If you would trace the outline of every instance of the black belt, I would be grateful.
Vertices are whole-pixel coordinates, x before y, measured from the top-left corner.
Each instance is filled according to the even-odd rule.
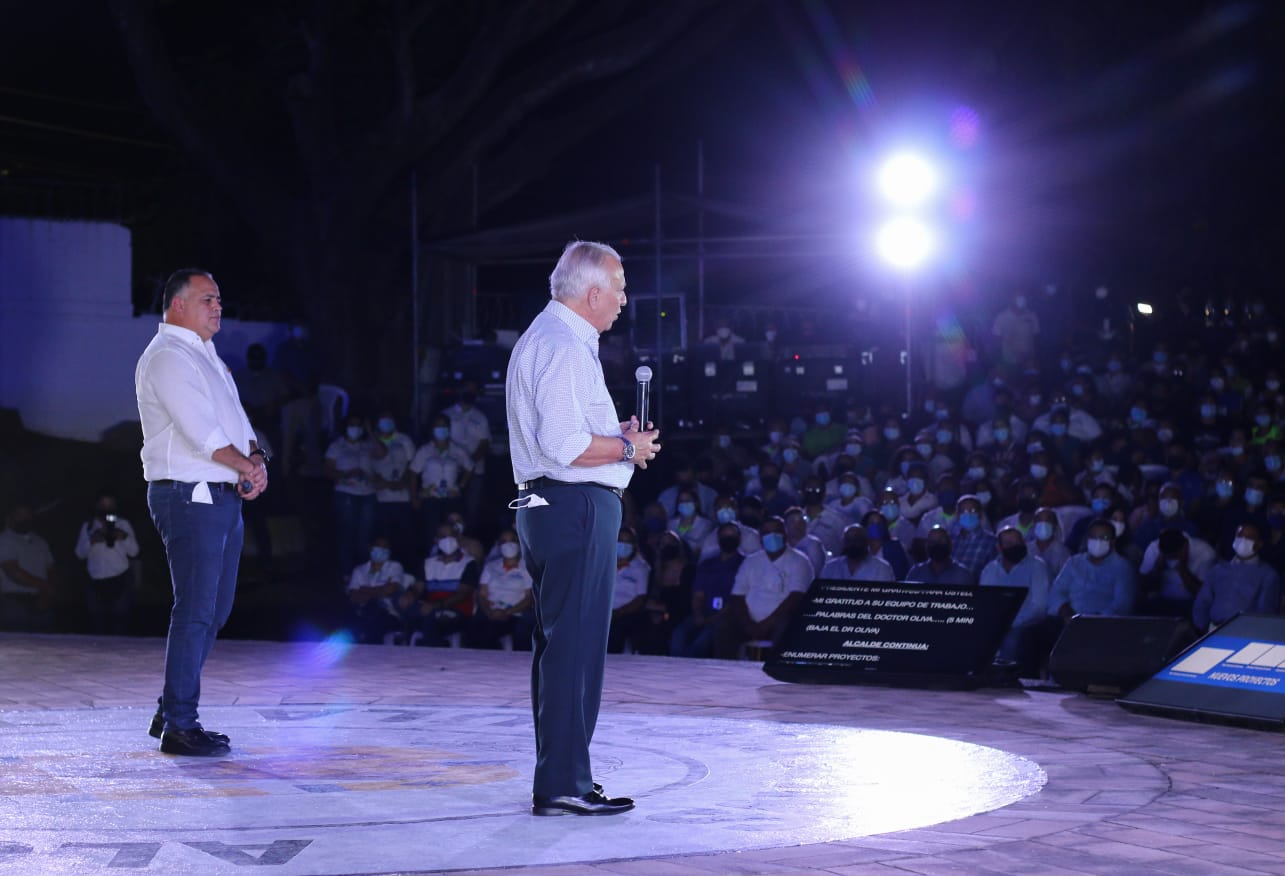
[[[239,492],[239,484],[223,482],[207,482],[208,487],[212,492],[221,491],[228,491]],[[176,485],[187,486],[195,488],[197,482],[182,482],[171,479],[160,479],[149,482],[160,486],[172,486]]]
[[[516,488],[520,491],[529,491],[548,486],[590,486],[610,491],[623,500],[623,489],[596,482],[569,482],[557,480],[549,477],[538,477],[530,481],[518,483]]]

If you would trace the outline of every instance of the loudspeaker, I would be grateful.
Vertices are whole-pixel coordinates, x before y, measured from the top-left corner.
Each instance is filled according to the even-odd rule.
[[[1158,671],[1193,638],[1193,629],[1186,619],[1167,617],[1118,617],[1077,615],[1068,620],[1049,657],[1049,673],[1060,687],[1074,690],[1117,694],[1132,688]]]

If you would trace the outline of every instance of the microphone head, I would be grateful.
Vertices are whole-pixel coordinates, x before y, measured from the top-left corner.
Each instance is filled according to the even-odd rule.
[[[637,368],[635,372],[636,381],[643,383],[648,383],[652,378],[653,374],[652,370],[649,366],[643,365]]]

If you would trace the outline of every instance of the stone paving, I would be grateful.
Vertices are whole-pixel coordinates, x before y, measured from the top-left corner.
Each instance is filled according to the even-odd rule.
[[[534,874],[868,873],[1175,874],[1285,873],[1285,739],[1280,734],[1134,715],[1107,701],[1056,692],[1010,689],[961,692],[781,684],[766,677],[756,664],[623,656],[610,658],[594,762],[609,791],[639,798],[635,812],[607,819],[534,819],[524,813],[529,781],[528,654],[309,643],[219,642],[206,669],[202,701],[206,724],[233,734],[234,754],[221,762],[166,758],[144,734],[159,683],[163,640],[2,635],[0,656],[0,873],[222,873],[260,865],[281,873],[495,872]]]

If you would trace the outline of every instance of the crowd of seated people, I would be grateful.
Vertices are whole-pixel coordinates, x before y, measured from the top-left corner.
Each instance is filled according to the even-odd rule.
[[[687,601],[661,596],[655,574],[645,595],[638,581],[646,572],[634,565],[628,599],[617,600],[636,619],[613,626],[616,648],[626,647],[636,625],[667,626],[671,655],[734,656],[743,644],[773,639],[813,576],[878,581],[1021,586],[1029,592],[1000,653],[1037,673],[1066,618],[1077,614],[1174,616],[1203,632],[1241,612],[1281,613],[1280,575],[1285,571],[1285,500],[1283,432],[1285,397],[1274,363],[1283,351],[1277,332],[1265,327],[1222,337],[1215,331],[1181,351],[1160,343],[1134,352],[1105,346],[1081,358],[1066,352],[1048,369],[1026,356],[979,367],[977,380],[954,393],[931,391],[910,418],[847,399],[815,400],[800,410],[767,419],[765,441],[721,427],[699,456],[680,462],[655,506],[642,509],[636,550],[648,556],[661,544],[690,568]],[[658,654],[665,637],[651,632],[632,641],[636,650]]]
[[[765,414],[761,429],[715,422],[701,439],[675,440],[655,471],[636,479],[627,495],[609,647],[616,652],[735,658],[752,645],[777,640],[813,578],[1023,587],[1028,593],[1000,653],[1037,672],[1065,619],[1076,614],[1133,614],[1182,617],[1201,633],[1241,612],[1280,613],[1285,554],[1285,396],[1280,369],[1285,345],[1277,329],[1255,312],[1240,326],[1205,325],[1181,338],[1117,338],[1048,353],[1037,324],[1015,303],[994,328],[1000,340],[992,355],[980,351],[954,386],[931,380],[917,387],[914,411],[869,405],[860,395],[786,399]],[[471,386],[454,386],[451,404],[427,416],[424,441],[412,441],[408,416],[357,403],[337,424],[318,471],[332,481],[335,567],[344,582],[354,635],[362,641],[528,649],[535,620],[530,582],[514,530],[487,531],[478,518],[485,477],[507,481],[507,461],[490,457],[491,432]],[[52,629],[53,553],[33,528],[31,511],[15,504],[0,539],[0,627]],[[117,632],[128,609],[124,576],[137,547],[123,523],[106,520],[112,497],[104,495],[76,545],[90,580],[105,584],[91,592],[94,627]],[[255,355],[238,381],[250,407],[269,421],[288,393]],[[714,331],[720,356],[739,356],[738,334]],[[284,459],[292,443],[282,430],[282,478],[297,470]]]
[[[1081,356],[1067,350],[1039,365],[1030,343],[1006,335],[991,362],[983,355],[968,371],[975,376],[952,389],[926,388],[910,415],[842,396],[804,400],[765,419],[763,433],[718,423],[702,447],[677,445],[667,482],[631,488],[618,544],[618,576],[611,620],[610,651],[734,658],[748,645],[776,641],[813,578],[1023,587],[1028,593],[1000,653],[1037,672],[1065,619],[1076,614],[1174,616],[1203,632],[1240,612],[1279,613],[1285,558],[1285,395],[1275,363],[1284,351],[1276,329],[1251,324],[1238,332],[1214,327],[1192,344],[1097,343]],[[415,450],[383,414],[373,435],[360,429],[339,438],[371,445],[369,472],[379,530],[339,548],[352,554],[384,539],[407,568],[378,586],[350,583],[355,607],[377,602],[381,612],[364,637],[494,646],[504,636],[526,648],[533,616],[516,537],[507,532],[487,551],[462,547],[469,479],[491,437],[474,423],[469,434],[456,408],[437,418],[430,442]],[[346,479],[343,446],[334,451],[337,492]],[[1004,331],[1030,331],[1016,304]],[[633,505],[644,488],[658,493],[655,502]],[[416,543],[414,533],[435,533],[428,543]],[[340,516],[353,503],[336,499]]]

